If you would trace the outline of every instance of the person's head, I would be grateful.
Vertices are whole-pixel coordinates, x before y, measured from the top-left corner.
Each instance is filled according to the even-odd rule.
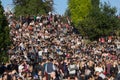
[[[96,71],[95,74],[95,76],[99,76],[100,72]]]
[[[28,73],[27,75],[27,79],[29,80],[33,80],[33,77],[31,73]]]
[[[55,78],[56,77],[56,73],[54,72],[53,72],[50,74],[51,78]]]
[[[41,74],[42,76],[42,71],[40,69],[38,72],[39,77]]]
[[[12,76],[12,80],[16,80],[17,78],[15,74],[12,74],[14,75],[10,75]]]
[[[18,77],[17,80],[24,80],[20,77]]]
[[[2,78],[3,80],[7,80],[8,76],[8,75],[5,71],[2,76]]]

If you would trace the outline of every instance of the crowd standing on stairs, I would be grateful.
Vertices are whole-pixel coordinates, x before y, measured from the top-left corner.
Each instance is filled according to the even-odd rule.
[[[120,42],[120,38],[115,37],[111,36],[107,38],[106,39],[102,38],[98,41],[94,43],[86,44],[82,36],[76,32],[69,18],[67,18],[63,19],[63,17],[59,15],[53,14],[51,13],[47,15],[37,15],[36,17],[28,15],[29,16],[23,17],[22,16],[18,19],[14,19],[14,15],[11,13],[5,15],[9,18],[8,19],[10,30],[10,36],[12,43],[11,47],[9,48],[8,53],[10,60],[8,63],[1,64],[0,67],[0,80],[120,80],[120,44],[117,44]]]

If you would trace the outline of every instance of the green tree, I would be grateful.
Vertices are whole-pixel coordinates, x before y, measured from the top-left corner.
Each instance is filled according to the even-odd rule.
[[[69,0],[68,3],[68,10],[70,11],[72,22],[77,26],[80,21],[84,20],[84,19],[89,13],[91,9],[92,5],[91,4],[91,0]]]
[[[68,10],[70,10],[65,13],[69,13],[72,20],[72,21],[77,29],[79,29],[80,33],[84,36],[88,36],[89,38],[89,39],[93,40],[98,38],[102,36],[107,36],[111,35],[116,32],[118,33],[116,34],[119,34],[120,26],[120,19],[118,19],[117,15],[116,17],[116,12],[117,12],[116,8],[112,7],[108,4],[106,3],[102,4],[102,2],[100,5],[100,0],[69,0],[68,3]]]
[[[15,6],[14,10],[15,8],[15,13],[17,16],[21,15],[25,15],[32,14],[30,15],[44,14],[48,13],[48,12],[53,10],[53,1],[51,0],[44,0],[46,1],[40,0],[13,0],[13,2]]]
[[[102,36],[105,36],[103,37],[108,36],[113,34],[111,33],[115,33],[113,32],[120,29],[120,20],[117,18],[116,13],[116,8],[112,7],[110,7],[110,5],[106,3],[104,4],[103,4],[99,7],[101,8],[96,7],[92,8],[92,9],[88,16],[82,21],[81,22],[80,26],[79,28],[82,34],[89,37],[89,38],[93,40],[94,39],[96,39]]]
[[[64,16],[69,16],[70,18],[71,15],[70,10],[67,8],[64,14]]]
[[[100,0],[91,0],[92,8],[99,8]]]
[[[8,56],[6,52],[9,45],[10,45],[10,41],[9,30],[8,24],[5,16],[3,13],[4,13],[4,10],[1,4],[1,0],[0,3],[0,62],[6,62],[8,60]]]

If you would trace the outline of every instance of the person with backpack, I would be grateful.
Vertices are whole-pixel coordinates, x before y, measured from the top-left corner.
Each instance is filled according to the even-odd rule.
[[[50,80],[50,77],[51,73],[55,71],[56,69],[54,64],[53,63],[53,59],[50,58],[46,64],[45,67],[45,71],[46,77],[47,79],[45,80]]]
[[[74,78],[76,80],[77,80],[77,68],[76,64],[73,63],[73,61],[70,61],[70,64],[68,66],[69,75],[68,80],[71,80],[69,79]]]

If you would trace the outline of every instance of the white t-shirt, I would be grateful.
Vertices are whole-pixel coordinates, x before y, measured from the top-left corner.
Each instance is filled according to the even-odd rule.
[[[95,67],[95,71],[102,72],[103,72],[103,68],[101,67]]]
[[[76,67],[75,66],[75,65],[69,65],[68,71],[69,69],[69,74],[75,74],[76,72],[75,68],[74,70],[70,70],[71,67],[71,69]]]
[[[107,78],[106,77],[103,73],[100,73],[99,76],[103,79]]]
[[[21,73],[24,67],[23,65],[19,65],[18,69],[19,71],[19,73]]]
[[[44,52],[47,53],[48,51],[47,47],[46,49],[45,47]]]
[[[42,56],[42,52],[44,51],[39,51],[38,54],[40,56]]]

